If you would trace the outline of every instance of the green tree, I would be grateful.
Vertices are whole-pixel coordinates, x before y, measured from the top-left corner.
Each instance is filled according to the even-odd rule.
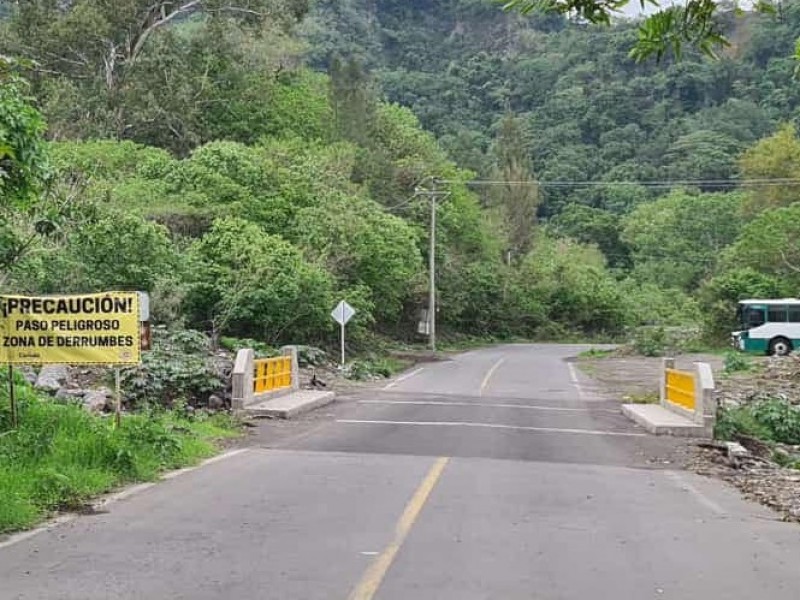
[[[518,272],[515,292],[523,305],[533,298],[545,308],[545,319],[539,323],[538,332],[543,335],[559,337],[569,332],[599,333],[619,333],[627,323],[626,307],[622,292],[617,283],[607,270],[602,254],[595,249],[579,245],[569,240],[554,240],[541,235],[536,238],[533,249],[522,264]]]
[[[743,199],[742,194],[726,194],[722,193],[693,195],[683,192],[675,192],[653,202],[640,205],[625,219],[621,238],[631,249],[635,274],[640,280],[655,283],[665,288],[676,288],[691,291],[712,271],[721,252],[735,240],[741,230],[742,224],[740,209]]]
[[[252,124],[271,123],[265,105],[276,85],[275,76],[296,64],[299,47],[287,39],[288,30],[308,9],[307,0],[198,0],[166,1],[126,0],[110,3],[103,0],[85,0],[64,5],[46,0],[33,0],[16,4],[0,45],[0,51],[34,59],[45,76],[36,88],[55,135],[67,137],[101,137],[126,138],[166,147],[183,154],[215,133],[218,121],[238,130],[240,136],[265,133],[261,127],[247,128]]]
[[[47,164],[44,140],[45,124],[42,117],[33,105],[27,90],[27,84],[16,72],[16,63],[0,55],[0,197],[3,209],[27,205],[41,193],[43,181],[47,170]]]
[[[51,233],[53,226],[50,220],[57,214],[52,211],[42,212],[48,208],[42,201],[48,169],[48,163],[44,139],[45,123],[27,94],[27,84],[17,72],[18,66],[15,62],[0,55],[0,285],[5,283],[11,269],[25,255],[39,235]]]
[[[330,81],[330,103],[333,110],[333,117],[339,137],[357,144],[366,148],[370,146],[370,137],[374,126],[377,107],[377,96],[371,79],[362,66],[355,59],[343,60],[338,57],[334,57],[329,67]]]
[[[340,290],[362,286],[369,290],[375,303],[375,317],[385,323],[397,322],[404,305],[423,269],[416,231],[400,218],[384,213],[377,203],[362,198],[345,196],[331,196],[323,205],[302,209],[296,217],[296,232],[290,235],[305,251],[307,255],[325,265],[337,278]]]
[[[306,261],[299,250],[281,238],[266,234],[256,225],[241,219],[225,218],[216,221],[210,231],[192,247],[192,265],[186,299],[186,309],[192,323],[212,331],[216,340],[224,334],[252,337],[272,344],[283,343],[319,342],[330,328],[329,312],[333,301],[331,279],[322,269]]]
[[[530,159],[530,152],[525,137],[522,120],[512,114],[507,114],[499,121],[497,135],[492,150],[495,160],[495,167],[492,173],[492,178],[503,183],[492,188],[490,195],[493,204],[500,209],[503,219],[503,227],[508,240],[508,251],[516,260],[524,257],[530,249],[536,223],[539,200],[539,190]]]
[[[617,267],[630,267],[630,252],[627,246],[621,239],[621,222],[618,216],[609,211],[576,204],[570,204],[547,224],[556,236],[571,238],[581,243],[594,245],[603,252],[610,265]]]
[[[740,165],[743,177],[747,180],[794,180],[800,177],[800,142],[793,124],[785,124],[774,134],[759,141],[742,155]],[[766,186],[754,184],[749,192],[745,209],[750,214],[756,214],[766,209],[789,205],[800,200],[800,187],[788,181],[785,186],[779,184]]]
[[[745,226],[733,245],[729,248],[724,257],[724,265],[730,268],[749,267],[761,273],[777,277],[788,285],[796,286],[800,285],[800,202],[790,206],[766,211]]]
[[[54,293],[117,290],[154,290],[158,281],[169,277],[178,278],[180,262],[176,260],[175,250],[164,227],[143,219],[139,216],[96,205],[90,202],[78,202],[68,213],[68,219],[53,235],[38,239],[16,267],[11,280],[16,290],[34,293]]]

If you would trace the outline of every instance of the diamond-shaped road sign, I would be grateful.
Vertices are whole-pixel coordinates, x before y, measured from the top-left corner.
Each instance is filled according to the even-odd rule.
[[[346,302],[347,301],[342,300],[331,313],[332,318],[341,325],[346,325],[349,321],[356,313],[355,309]]]

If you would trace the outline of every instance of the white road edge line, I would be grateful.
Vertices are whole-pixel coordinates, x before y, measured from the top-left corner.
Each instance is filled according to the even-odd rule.
[[[33,529],[15,534],[0,542],[0,550],[13,546],[40,534],[76,520],[83,515],[77,514],[65,514],[52,519]],[[158,481],[133,485],[120,491],[105,495],[90,505],[95,510],[100,510],[120,501],[127,499],[156,486]],[[226,452],[206,460],[195,466],[174,471],[165,474],[160,477],[159,481],[173,479],[217,462],[228,459],[249,451],[248,447]]]
[[[687,491],[701,504],[719,516],[727,516],[727,511],[714,501],[709,498],[690,483],[679,473],[675,471],[666,471],[666,476],[679,486],[682,490]]]
[[[396,379],[382,388],[383,390],[387,390],[391,389],[400,383],[418,374],[424,370],[424,367],[420,367]]]
[[[578,378],[576,369],[571,362],[567,363],[570,374],[571,381],[577,392],[580,400],[585,400],[583,390]]]
[[[472,422],[443,422],[371,420],[341,419],[336,423],[347,424],[397,425],[421,426],[484,428],[518,431],[525,431],[545,433],[559,433],[622,437],[646,437],[650,434],[642,433],[616,432],[612,431],[577,429],[563,428],[531,427]]]
[[[357,404],[378,405],[406,405],[429,406],[446,406],[469,407],[492,408],[507,408],[540,411],[546,411],[578,413],[599,412],[619,415],[619,410],[605,409],[573,408],[567,407],[550,407],[519,404],[487,403],[482,403],[435,401],[406,401],[384,400],[359,400]]]
[[[498,360],[490,369],[487,373],[482,382],[479,391],[479,396],[483,396],[483,393],[495,371],[498,369],[505,360],[505,357]]]

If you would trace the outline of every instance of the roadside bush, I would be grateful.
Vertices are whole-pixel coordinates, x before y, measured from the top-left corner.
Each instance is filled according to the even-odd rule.
[[[300,367],[316,367],[331,364],[331,360],[327,353],[323,349],[312,346],[298,346],[298,361]]]
[[[727,374],[738,372],[748,371],[752,369],[753,365],[751,359],[747,356],[741,353],[733,351],[729,351],[725,353],[724,362],[724,372]]]
[[[647,282],[641,283],[629,278],[621,282],[620,287],[623,291],[630,326],[697,327],[701,321],[701,314],[697,302],[682,290],[674,288],[668,289]]]
[[[788,444],[800,444],[800,409],[781,398],[771,398],[755,403],[751,408],[754,418],[771,432],[772,441]]]
[[[139,366],[123,371],[122,382],[126,400],[134,406],[155,406],[170,407],[184,403],[193,406],[206,406],[212,393],[224,398],[227,390],[230,365],[223,361],[216,360],[212,352],[209,338],[200,332],[188,330],[171,332],[156,327],[153,331],[153,350],[143,353],[142,362]]]
[[[734,439],[738,436],[754,437],[766,441],[795,445],[800,444],[800,409],[783,398],[768,398],[757,401],[752,404],[724,410],[717,424],[715,432],[716,436],[722,439]]]
[[[359,360],[355,361],[350,365],[346,374],[348,378],[355,380],[365,380],[381,378],[389,378],[404,367],[406,363],[396,359],[386,358],[370,357],[363,360]]]
[[[634,353],[644,356],[655,357],[703,351],[705,347],[700,327],[687,325],[678,327],[656,326],[644,326],[633,328],[629,344]]]
[[[633,339],[631,345],[636,353],[648,357],[660,357],[665,355],[667,348],[667,337],[664,327],[640,327],[635,330]]]
[[[274,347],[259,341],[249,338],[244,338],[222,337],[220,340],[220,346],[235,355],[240,349],[252,349],[256,358],[271,358],[279,355],[279,351]]]
[[[469,331],[472,335],[506,337],[513,331],[522,336],[532,335],[545,319],[545,310],[536,297],[516,292],[511,270],[497,263],[484,260],[464,264],[458,263],[447,264],[440,270],[439,287],[441,295],[441,323],[449,329],[460,332]]]

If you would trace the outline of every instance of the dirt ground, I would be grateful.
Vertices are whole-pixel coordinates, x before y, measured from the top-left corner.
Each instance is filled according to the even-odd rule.
[[[800,522],[800,471],[779,466],[772,459],[773,447],[753,439],[741,441],[751,453],[742,458],[732,459],[728,456],[728,448],[723,442],[709,441],[688,441],[684,449],[683,466],[699,474],[723,480],[739,489],[745,497],[775,510],[778,518],[789,521]],[[728,375],[723,372],[723,357],[707,354],[695,354],[676,357],[677,368],[689,369],[695,361],[710,363],[715,374],[719,402],[723,409],[744,404],[765,396],[780,396],[800,406],[800,357],[772,358],[761,357],[750,359],[753,367],[750,371]],[[657,401],[662,359],[634,356],[613,356],[577,359],[576,364],[597,383],[597,390],[622,401]]]
[[[646,397],[651,398],[658,395],[663,359],[639,356],[613,356],[594,358],[580,358],[575,362],[583,372],[599,383],[602,391],[610,396],[619,398],[621,402],[632,399],[640,400]],[[723,360],[720,356],[711,354],[691,354],[676,357],[676,366],[680,369],[690,369],[695,362],[708,362],[717,376],[722,372]]]

